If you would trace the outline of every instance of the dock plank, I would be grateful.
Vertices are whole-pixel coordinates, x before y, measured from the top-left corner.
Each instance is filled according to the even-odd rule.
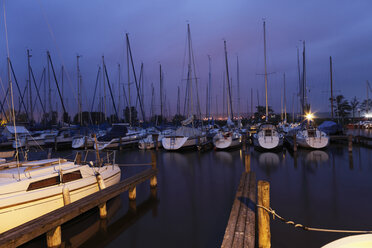
[[[128,189],[149,179],[157,174],[157,169],[152,168],[143,171],[114,185],[74,202],[40,217],[8,231],[0,234],[0,248],[5,247],[17,247],[39,236],[56,227],[61,225],[85,212],[106,202],[110,199],[128,190]]]
[[[240,204],[239,197],[241,197],[246,180],[247,173],[243,173],[240,180],[235,198],[233,204],[227,226],[225,232],[224,238],[222,244],[222,248],[232,247],[234,236],[236,223],[237,223],[238,216],[240,208]]]
[[[234,201],[227,226],[225,231],[225,235],[221,247],[225,248],[230,247],[254,247],[255,241],[255,228],[256,206],[255,208],[256,200],[256,189],[255,174],[252,172],[249,173],[243,172]]]

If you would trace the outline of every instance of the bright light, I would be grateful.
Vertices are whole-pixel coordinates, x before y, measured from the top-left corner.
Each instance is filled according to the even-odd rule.
[[[372,118],[372,113],[366,113],[365,116],[367,118]]]
[[[307,120],[312,121],[315,117],[313,113],[310,112],[306,114],[305,117]]]

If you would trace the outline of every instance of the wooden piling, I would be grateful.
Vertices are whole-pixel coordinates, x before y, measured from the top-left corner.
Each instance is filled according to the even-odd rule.
[[[352,135],[348,135],[348,152],[351,153],[352,153]]]
[[[120,137],[119,140],[119,150],[122,150],[122,137]]]
[[[243,150],[246,150],[246,134],[244,134],[246,133],[242,134],[242,144]]]
[[[245,172],[249,173],[250,171],[250,154],[245,154]]]
[[[47,247],[51,248],[52,247],[60,247],[61,243],[61,226],[58,226],[54,228],[46,233],[47,245]]]
[[[106,202],[104,203],[99,205],[98,208],[99,206],[100,217],[101,219],[105,219],[107,216]],[[97,175],[97,179],[98,185],[100,190],[102,190],[106,188],[104,181],[101,175]]]
[[[55,136],[54,139],[54,146],[56,152],[58,148],[57,140],[57,136]]]
[[[77,152],[76,157],[76,162],[75,160],[76,164],[81,164],[81,153],[79,152]]]
[[[158,140],[159,134],[153,134],[152,136],[154,144],[156,150],[160,149],[159,148]]]
[[[270,218],[269,213],[265,210],[259,207],[258,208],[258,247],[261,248],[270,248],[271,246],[270,220]],[[269,209],[270,207],[270,186],[269,182],[260,180],[259,182],[258,180],[258,205],[264,206],[264,207]]]
[[[47,158],[50,159],[51,159],[52,148],[50,148],[49,147],[48,152]]]
[[[87,150],[88,149],[87,145],[87,141],[88,137],[86,136],[84,136],[84,149]]]
[[[131,188],[130,188],[128,192],[129,196],[129,200],[135,200],[136,198],[136,187],[135,186]]]
[[[151,164],[153,169],[156,169],[157,165],[157,161],[156,152],[152,151],[151,156]],[[156,188],[157,186],[157,177],[156,175],[150,178],[150,188]]]
[[[297,147],[296,134],[294,134],[293,137],[293,151],[296,152],[297,152]]]
[[[70,204],[71,202],[70,194],[69,190],[67,186],[64,186],[62,191],[63,197],[64,205]]]

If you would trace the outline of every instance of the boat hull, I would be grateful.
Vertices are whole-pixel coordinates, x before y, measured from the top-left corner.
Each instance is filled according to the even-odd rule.
[[[205,136],[201,137],[193,137],[191,138],[183,136],[177,137],[178,136],[172,137],[164,137],[162,140],[162,145],[164,149],[169,150],[177,150],[190,148],[196,148],[198,145],[207,141],[207,139]]]
[[[0,233],[4,232],[57,209],[64,206],[62,191],[65,186],[69,189],[71,202],[77,201],[82,198],[99,191],[99,188],[96,177],[93,175],[89,177],[41,189],[26,192],[28,193],[11,195],[7,197],[2,197],[0,200]],[[121,172],[119,166],[112,166],[102,167],[100,173],[104,181],[106,187],[116,184],[120,181]]]

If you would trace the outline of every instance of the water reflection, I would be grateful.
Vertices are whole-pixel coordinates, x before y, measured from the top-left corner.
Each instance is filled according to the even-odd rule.
[[[222,162],[226,164],[229,164],[233,162],[233,158],[231,153],[230,152],[222,151],[216,151],[215,154],[216,158]]]
[[[328,155],[325,151],[319,150],[313,150],[315,151],[311,151],[306,155],[305,160],[308,162],[323,163],[328,161],[329,160],[329,156]]]
[[[278,154],[270,152],[266,152],[264,153],[260,153],[259,156],[258,161],[260,165],[265,166],[278,166],[280,163],[280,159]]]

